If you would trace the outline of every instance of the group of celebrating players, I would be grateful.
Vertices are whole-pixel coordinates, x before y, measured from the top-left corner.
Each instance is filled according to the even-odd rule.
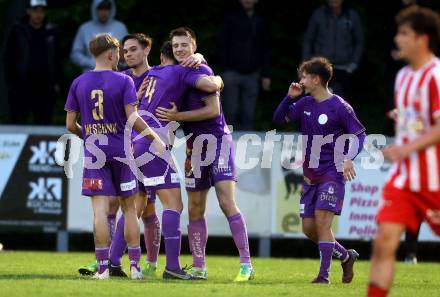
[[[134,34],[124,37],[122,44],[125,60],[130,68],[122,73],[116,72],[119,59],[119,41],[107,34],[96,36],[90,43],[90,50],[96,61],[96,68],[79,76],[72,84],[65,107],[67,114],[66,124],[69,131],[83,138],[85,143],[85,166],[83,176],[83,194],[92,197],[96,261],[79,269],[81,274],[90,274],[99,279],[125,275],[121,267],[121,258],[127,248],[130,261],[130,278],[141,279],[155,274],[162,226],[166,255],[166,266],[162,277],[181,280],[207,279],[208,275],[205,265],[205,250],[207,239],[207,224],[204,216],[208,191],[211,186],[215,187],[220,206],[228,220],[234,240],[240,255],[240,270],[234,281],[246,281],[253,278],[254,272],[251,264],[245,220],[235,202],[235,183],[236,179],[233,157],[232,138],[224,119],[219,100],[219,93],[224,82],[205,64],[201,64],[202,56],[195,54],[196,40],[194,32],[188,28],[178,28],[170,32],[170,40],[163,44],[160,57],[161,65],[150,68],[147,60],[152,41],[145,34]],[[168,123],[176,119],[183,122],[183,131],[187,138],[187,159],[185,165],[185,182],[189,199],[189,216],[188,233],[193,260],[193,268],[182,270],[179,261],[181,241],[180,217],[183,207],[180,190],[180,177],[168,149],[172,147],[175,129]],[[142,270],[139,265],[141,252],[138,218],[143,218],[148,258],[145,266]],[[156,215],[154,205],[156,194],[163,205],[162,224],[160,224]],[[96,169],[97,158],[94,149],[98,149],[105,153],[106,161],[100,168]],[[208,157],[213,160],[210,165],[201,167],[192,155],[198,153],[200,161]],[[124,130],[127,122],[134,128],[133,134],[124,137]],[[115,214],[120,206],[123,214],[115,226]],[[206,143],[199,135],[209,135],[215,139]],[[81,126],[77,122],[78,114],[81,114]],[[128,162],[120,162],[117,158],[125,158]]]
[[[130,261],[130,278],[137,279],[155,276],[162,232],[164,238],[166,261],[163,277],[169,279],[191,280],[208,278],[205,262],[205,251],[208,234],[205,214],[207,195],[210,188],[215,187],[219,204],[229,223],[232,235],[240,256],[240,270],[234,281],[245,282],[254,278],[255,273],[251,263],[245,220],[236,204],[235,193],[236,178],[232,138],[222,111],[219,95],[223,87],[222,79],[209,68],[201,55],[196,53],[196,36],[190,28],[181,27],[171,31],[169,38],[161,48],[161,65],[150,67],[147,59],[153,42],[144,34],[131,34],[123,38],[122,45],[125,60],[130,69],[121,73],[116,71],[119,59],[119,41],[107,34],[99,35],[90,42],[90,50],[96,61],[96,68],[79,76],[72,84],[65,107],[67,114],[66,123],[68,130],[85,140],[85,165],[83,179],[83,194],[92,197],[96,261],[79,269],[80,274],[89,274],[98,279],[106,279],[110,276],[126,276],[121,266],[121,258],[127,248]],[[374,244],[368,297],[387,296],[392,283],[396,250],[403,230],[416,231],[424,219],[440,235],[440,61],[433,55],[440,40],[440,21],[438,15],[430,9],[415,6],[401,11],[396,19],[398,30],[395,40],[401,58],[410,64],[397,74],[395,90],[397,143],[383,150],[384,158],[395,163],[384,188],[383,199],[377,218],[379,228]],[[340,259],[343,270],[342,283],[350,283],[354,277],[353,266],[359,255],[355,250],[348,250],[336,241],[331,228],[334,216],[342,213],[345,183],[357,176],[352,161],[361,150],[366,136],[364,127],[357,118],[352,107],[340,97],[330,92],[328,85],[333,73],[332,65],[325,58],[317,57],[302,63],[299,68],[300,83],[292,83],[285,98],[274,113],[274,123],[298,121],[302,135],[314,140],[302,144],[305,150],[303,166],[304,180],[300,203],[303,231],[307,237],[317,244],[320,254],[320,270],[313,283],[328,284],[332,256]],[[182,269],[179,260],[181,242],[180,215],[183,209],[180,190],[180,175],[171,153],[176,122],[180,122],[187,140],[184,178],[188,197],[188,235],[193,262],[189,268]],[[138,218],[143,220],[147,257],[145,267],[140,267],[141,250]],[[347,134],[360,145],[336,145],[334,139]],[[163,205],[162,224],[158,220],[154,206],[156,194]],[[315,149],[315,136],[324,136],[324,141]],[[341,150],[345,158],[337,161],[334,156],[336,150]],[[105,153],[106,162],[98,162],[99,150]],[[120,207],[123,214],[115,225],[115,215]],[[76,121],[81,113],[81,125]]]

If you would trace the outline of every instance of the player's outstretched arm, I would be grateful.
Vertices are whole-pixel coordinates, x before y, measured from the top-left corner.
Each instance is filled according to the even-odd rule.
[[[216,117],[220,115],[220,103],[219,94],[217,93],[209,96],[203,99],[205,106],[198,109],[180,112],[177,109],[176,105],[172,101],[172,108],[168,109],[160,107],[156,110],[156,114],[159,119],[165,121],[184,121],[188,122],[197,121],[201,121],[211,119]]]
[[[202,75],[197,81],[195,87],[199,90],[209,93],[213,93],[222,90],[224,85],[223,82],[222,78],[219,76],[212,76]]]
[[[130,104],[125,106],[125,110],[128,120],[132,125],[135,130],[140,134],[153,142],[158,154],[160,155],[166,150],[166,146],[160,138],[157,133],[155,133],[145,121],[138,115],[137,109],[135,105]]]
[[[81,138],[82,138],[82,127],[77,123],[78,114],[77,112],[67,111],[66,120],[66,127],[68,130],[70,132],[76,135]]]
[[[382,151],[384,155],[385,159],[396,162],[404,159],[408,157],[411,153],[419,151],[436,144],[440,142],[440,118],[436,118],[436,123],[431,130],[430,130],[413,141],[405,145],[399,146],[393,145],[386,148]]]
[[[298,83],[291,83],[287,95],[280,104],[274,113],[273,118],[273,122],[280,124],[282,124],[290,121],[289,117],[288,116],[290,105],[298,98],[302,95],[303,91],[303,90],[302,86]]]

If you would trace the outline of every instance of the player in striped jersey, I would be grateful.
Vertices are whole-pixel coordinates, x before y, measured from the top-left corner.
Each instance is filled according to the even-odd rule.
[[[378,232],[374,242],[368,293],[368,297],[382,297],[387,295],[392,283],[394,271],[395,254],[400,242],[400,238],[405,229],[415,233],[423,221],[427,222],[435,233],[440,234],[440,222],[438,218],[440,210],[440,60],[433,55],[440,40],[440,18],[434,11],[416,6],[412,6],[400,12],[396,18],[398,30],[395,40],[401,58],[408,62],[408,66],[401,69],[397,76],[395,84],[395,103],[397,110],[396,135],[396,144],[383,150],[384,157],[394,163],[383,191],[383,199],[377,216]]]

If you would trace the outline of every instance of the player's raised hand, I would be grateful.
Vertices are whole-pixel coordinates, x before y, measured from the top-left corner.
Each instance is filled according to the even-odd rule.
[[[426,215],[431,222],[435,224],[440,225],[440,210],[435,210],[429,209],[428,211],[427,209]]]
[[[148,80],[146,76],[143,81],[142,82],[142,83],[137,92],[137,98],[139,102],[141,100],[148,82]]]
[[[204,60],[199,57],[201,56],[197,54],[193,54],[185,59],[181,64],[182,66],[187,67],[196,68],[200,66],[203,62]]]
[[[288,96],[292,97],[293,98],[300,96],[303,92],[303,86],[299,83],[292,82],[290,86],[289,87],[288,92]]]
[[[402,160],[408,157],[409,155],[409,151],[408,153],[404,146],[401,146],[391,145],[382,150],[383,155],[385,159],[393,162],[397,162]]]
[[[356,174],[353,162],[351,161],[353,160],[344,160],[343,165],[343,174],[345,181],[353,181],[356,176]]]
[[[178,111],[177,107],[174,102],[171,102],[172,108],[170,109],[159,107],[156,110],[156,115],[160,120],[165,121],[179,121],[178,115]]]

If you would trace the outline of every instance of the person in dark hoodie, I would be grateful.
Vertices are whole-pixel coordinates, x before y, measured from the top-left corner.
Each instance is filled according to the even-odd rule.
[[[259,85],[261,80],[261,86],[263,90],[269,91],[271,86],[270,71],[270,52],[267,29],[263,17],[257,14],[255,8],[258,0],[240,0],[241,7],[236,11],[225,18],[219,37],[219,53],[220,63],[223,71],[222,76],[225,84],[225,88],[223,92],[224,108],[225,115],[227,122],[233,126],[235,130],[252,130],[254,126],[255,109],[259,92]]]
[[[115,19],[116,11],[116,6],[114,0],[93,0],[91,7],[91,13],[92,19],[82,24],[79,28],[77,32],[73,43],[70,57],[73,63],[80,67],[85,71],[93,69],[95,66],[95,62],[89,50],[89,42],[97,35],[103,33],[108,33],[115,37],[120,41],[121,41],[124,36],[128,34],[126,26],[121,22]]]
[[[327,57],[333,65],[334,72],[332,81],[330,87],[334,93],[344,97],[350,101],[349,91],[352,75],[359,65],[364,45],[364,35],[360,18],[356,11],[344,5],[343,0],[326,0],[327,3],[315,10],[310,20],[304,36],[303,51],[303,60],[307,60],[317,56]]]
[[[52,119],[57,91],[59,90],[58,83],[61,70],[57,41],[56,26],[47,21],[45,9],[47,5],[46,0],[30,0],[24,16],[12,27],[6,42],[4,56],[4,66],[10,110],[10,123],[15,124],[26,124],[33,123],[41,125],[48,125],[52,123]],[[32,116],[32,120],[28,117]]]

